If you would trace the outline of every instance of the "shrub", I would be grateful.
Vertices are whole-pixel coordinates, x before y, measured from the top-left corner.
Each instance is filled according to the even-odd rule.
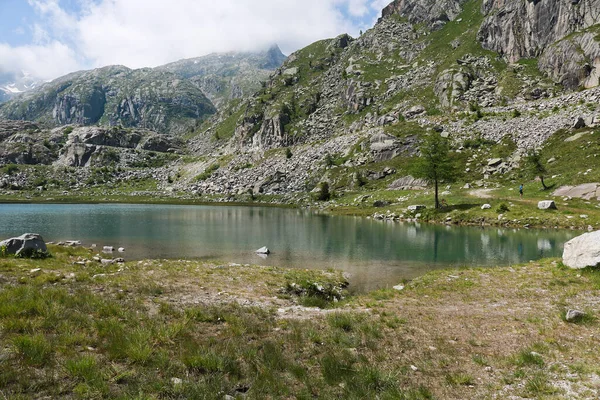
[[[18,165],[14,164],[9,164],[5,166],[5,173],[9,175],[13,175],[19,171],[19,169]]]
[[[500,214],[501,213],[505,213],[509,211],[511,211],[510,210],[506,203],[501,203],[496,210],[496,212]]]
[[[209,178],[214,172],[220,168],[219,164],[213,164],[207,168],[204,172],[197,176],[195,178],[196,181],[203,181]]]
[[[316,193],[317,200],[322,201],[327,201],[331,198],[331,194],[329,188],[329,184],[326,182],[322,182],[318,184],[318,189]]]

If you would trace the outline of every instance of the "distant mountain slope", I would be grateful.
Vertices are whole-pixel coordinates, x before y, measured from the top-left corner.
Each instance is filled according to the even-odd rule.
[[[35,121],[53,126],[70,124],[91,125],[95,124],[117,126],[146,128],[160,132],[182,132],[196,125],[197,121],[202,119],[216,111],[213,105],[194,84],[171,73],[152,69],[132,70],[122,66],[111,66],[98,69],[73,73],[50,82],[35,90],[21,94],[11,101],[0,106],[0,118]]]
[[[8,101],[0,106],[0,118],[35,121],[51,126],[70,124],[91,125],[104,125],[145,128],[161,132],[179,133],[191,129],[208,116],[216,112],[215,106],[223,106],[230,100],[245,97],[254,93],[284,61],[285,57],[276,45],[266,51],[251,53],[221,53],[180,61],[152,69],[132,70],[122,66],[111,66],[93,70],[76,72],[42,85],[25,75],[16,82],[14,76],[6,76],[0,82],[5,82],[4,86],[0,85],[0,103]]]
[[[36,88],[43,84],[43,81],[34,77],[26,72],[22,72],[17,74],[9,73],[0,73],[0,103],[8,101],[19,94]]]
[[[189,79],[200,88],[209,99],[214,103],[217,108],[221,108],[227,101],[248,96],[260,89],[261,82],[266,81],[273,72],[282,65],[286,57],[276,44],[266,51],[242,53],[236,52],[211,54],[203,57],[182,60],[156,68],[156,70],[172,72],[182,78]]]

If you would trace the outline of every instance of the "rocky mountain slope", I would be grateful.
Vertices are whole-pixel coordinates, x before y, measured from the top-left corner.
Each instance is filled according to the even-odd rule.
[[[534,179],[524,172],[523,156],[530,148],[542,148],[557,172],[556,183],[600,179],[600,175],[568,168],[570,160],[560,152],[569,146],[570,156],[584,160],[595,156],[584,142],[600,122],[596,31],[600,32],[600,0],[554,0],[507,2],[491,0],[396,0],[384,9],[377,25],[356,39],[346,35],[314,43],[292,54],[252,96],[230,103],[186,138],[185,149],[189,154],[166,166],[159,187],[209,196],[238,197],[264,195],[288,196],[310,192],[324,181],[337,193],[414,187],[410,166],[419,153],[419,143],[425,134],[434,133],[451,138],[454,156],[460,161],[462,185],[487,187],[521,179]],[[190,91],[199,89],[184,75],[201,73],[187,61],[170,67],[180,77],[167,72],[157,72],[181,80]],[[205,70],[216,76],[224,75],[207,60]],[[0,110],[2,116],[16,103],[10,103]],[[194,81],[200,86],[214,78]],[[561,145],[568,138],[575,145]]]
[[[261,88],[261,83],[267,80],[274,71],[282,65],[286,57],[276,44],[266,51],[241,53],[240,52],[218,53],[191,59],[182,60],[156,68],[157,70],[171,72],[184,79],[188,79],[201,89],[217,108],[221,108],[230,100],[243,98],[251,95]]]
[[[267,51],[252,53],[231,53],[215,54],[194,59],[184,60],[152,69],[131,70],[122,66],[111,66],[90,71],[81,71],[59,78],[36,89],[21,83],[8,85],[0,90],[5,100],[14,99],[0,107],[0,118],[35,121],[50,126],[59,126],[68,124],[136,127],[149,129],[164,133],[181,133],[189,131],[208,116],[216,112],[215,106],[224,106],[228,101],[253,94],[269,76],[286,58],[275,45]]]
[[[23,94],[16,99],[0,106],[0,117],[7,119],[36,121],[53,126],[70,124],[91,125],[98,124],[102,125],[146,128],[162,132],[182,132],[195,125],[197,121],[215,112],[214,106],[195,85],[170,73],[147,69],[133,70],[120,66],[111,66],[90,71],[77,72],[58,79],[35,90]]]
[[[191,187],[203,193],[244,192],[284,193],[310,190],[320,181],[327,181],[342,191],[363,186],[363,176],[391,181],[409,173],[407,166],[418,151],[418,140],[424,133],[437,131],[451,138],[465,159],[465,181],[481,181],[493,174],[513,170],[521,165],[522,156],[528,148],[540,146],[558,130],[569,129],[578,120],[594,125],[598,93],[591,91],[569,96],[572,89],[594,87],[599,84],[595,64],[600,0],[567,1],[515,2],[464,0],[397,0],[384,9],[376,26],[355,40],[346,35],[315,43],[293,54],[258,93],[236,108],[221,114],[216,124],[195,139],[195,150],[201,154],[215,154],[215,146],[222,146],[221,153],[234,156],[229,166],[224,166]],[[502,156],[496,166],[490,166],[485,154]],[[484,144],[484,149],[464,148],[473,141]]]

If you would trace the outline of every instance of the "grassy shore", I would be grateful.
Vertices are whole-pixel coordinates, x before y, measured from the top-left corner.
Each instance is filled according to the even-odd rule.
[[[97,262],[81,263],[94,255],[85,249],[50,247],[53,257],[45,260],[0,259],[0,361],[0,397],[7,398],[208,398],[371,398],[394,399],[535,398],[597,398],[600,363],[596,307],[600,299],[600,271],[570,271],[553,260],[503,268],[436,271],[410,282],[403,290],[384,290],[349,297],[343,288],[345,280],[339,272],[294,270],[177,260],[153,260],[103,266]],[[565,312],[571,307],[587,312],[580,323],[565,322]]]
[[[534,187],[528,187],[525,195],[522,199],[515,189],[503,187],[491,189],[464,189],[456,185],[440,196],[447,202],[448,206],[439,210],[434,209],[433,195],[431,191],[409,191],[381,190],[337,193],[329,202],[319,202],[312,200],[309,195],[299,196],[291,201],[280,196],[261,196],[251,199],[246,196],[193,196],[188,193],[166,192],[144,192],[136,194],[124,192],[108,192],[83,191],[66,194],[60,191],[38,192],[17,192],[0,196],[0,203],[26,203],[41,204],[45,203],[74,204],[121,203],[130,204],[211,205],[276,207],[303,207],[335,215],[347,215],[371,217],[376,214],[401,216],[405,219],[413,219],[416,215],[407,211],[409,205],[422,204],[427,206],[427,210],[419,211],[419,221],[424,222],[465,225],[476,225],[572,229],[587,230],[590,226],[594,229],[600,229],[600,209],[597,202],[551,196],[551,191],[542,191]],[[555,200],[558,210],[538,210],[537,205],[540,200]],[[491,209],[482,209],[483,204],[489,204]],[[374,205],[378,200],[383,205],[378,207]]]

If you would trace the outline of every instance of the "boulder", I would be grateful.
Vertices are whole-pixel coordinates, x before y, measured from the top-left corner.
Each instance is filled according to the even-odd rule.
[[[495,158],[493,159],[489,159],[488,162],[488,166],[492,167],[500,165],[502,163],[502,159],[500,158]]]
[[[6,254],[19,256],[21,255],[25,255],[29,252],[36,251],[47,252],[47,247],[40,234],[26,233],[21,236],[5,240],[0,243],[0,249],[5,248]]]
[[[489,204],[486,204],[482,205],[481,209],[483,210],[487,210],[492,208],[493,207]]]
[[[266,246],[261,248],[257,250],[256,249],[256,254],[263,255],[269,255],[271,253],[269,249]]]
[[[575,269],[580,269],[597,266],[600,262],[600,231],[594,231],[596,232],[586,233],[573,239],[565,244],[563,254],[563,263],[570,268]]]
[[[103,252],[114,252],[115,250],[116,249],[112,246],[104,246],[103,248]]]
[[[540,201],[538,204],[538,209],[543,210],[556,210],[557,208],[555,202],[551,200],[546,200],[544,201]]]
[[[579,117],[577,118],[576,118],[573,124],[573,128],[576,129],[580,129],[586,127],[585,119],[583,117]]]
[[[394,181],[388,188],[392,190],[424,190],[427,186],[427,182],[422,179],[417,179],[411,176],[405,176]]]
[[[408,211],[414,212],[417,211],[421,210],[426,209],[426,206],[424,205],[411,205],[409,206],[408,207]]]
[[[581,311],[571,309],[566,312],[565,319],[568,322],[577,322],[581,320],[585,315],[585,313]]]

